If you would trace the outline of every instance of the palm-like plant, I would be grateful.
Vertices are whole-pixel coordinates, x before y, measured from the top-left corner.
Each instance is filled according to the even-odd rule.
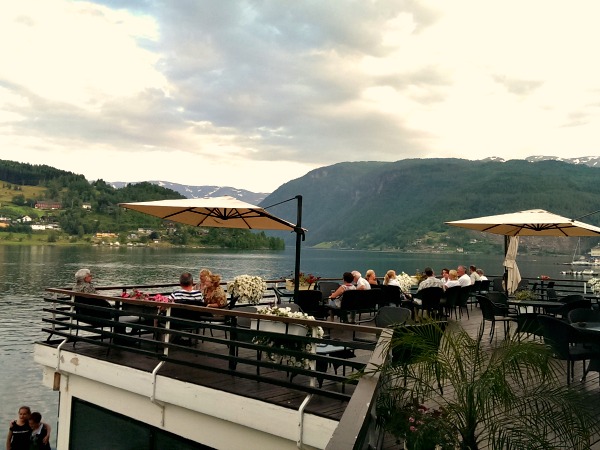
[[[477,450],[483,442],[493,449],[544,449],[561,448],[580,449],[589,448],[590,436],[598,430],[597,420],[592,413],[593,402],[560,382],[562,366],[552,358],[551,352],[541,343],[509,338],[493,349],[482,346],[481,331],[475,339],[462,328],[447,331],[441,342],[434,342],[439,333],[423,332],[416,328],[394,332],[389,348],[396,356],[377,369],[383,373],[384,387],[378,401],[378,415],[386,429],[399,438],[410,436],[409,441],[414,449],[434,448],[433,444],[442,444],[442,448]],[[426,416],[417,408],[424,403],[436,414]],[[438,379],[443,383],[445,394],[439,394]]]

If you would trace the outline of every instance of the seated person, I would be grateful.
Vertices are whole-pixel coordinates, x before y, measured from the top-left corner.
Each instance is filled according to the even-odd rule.
[[[353,290],[357,289],[353,283],[354,279],[354,275],[350,272],[345,272],[343,275],[343,279],[344,283],[340,285],[336,291],[335,291],[328,297],[329,301],[329,307],[339,309],[341,305],[341,301],[340,297],[348,290]],[[333,311],[330,310],[330,318],[333,322],[334,318]]]
[[[488,279],[485,275],[483,270],[481,268],[477,268],[476,271],[479,276],[481,281],[487,281]]]
[[[180,277],[180,288],[172,293],[170,297],[175,303],[186,304],[190,304],[202,306],[204,305],[204,297],[202,293],[194,288],[193,276],[188,272],[183,272]]]
[[[462,288],[463,287],[467,287],[471,285],[472,283],[471,279],[467,273],[466,275],[466,270],[464,266],[460,264],[457,268],[457,272],[458,280]]]
[[[470,270],[470,274],[471,284],[473,284],[477,281],[480,281],[480,276],[477,271],[476,266],[472,265],[470,265],[469,270]]]
[[[400,287],[399,281],[397,280],[397,276],[395,271],[393,270],[388,270],[384,278],[383,284],[386,285],[391,285]]]
[[[204,300],[207,307],[220,308],[224,308],[227,304],[227,300],[225,292],[220,285],[221,280],[221,276],[217,274],[211,274],[205,288],[204,293]]]
[[[417,292],[430,287],[436,287],[443,288],[443,284],[441,280],[437,279],[434,275],[434,271],[431,267],[427,267],[423,270],[427,278],[420,283],[418,287]]]
[[[355,270],[355,271],[350,272],[352,273],[354,282],[356,286],[356,289],[361,290],[367,290],[371,288],[371,287],[368,281],[362,277],[361,273]]]
[[[447,268],[443,268],[442,271],[442,276],[441,281],[445,284],[449,279],[449,269]]]
[[[378,287],[379,285],[379,281],[378,281],[374,270],[370,269],[366,271],[366,279],[368,283],[369,283],[371,287]]]
[[[456,286],[460,286],[458,279],[457,271],[453,269],[451,270],[450,270],[448,275],[448,279],[449,280],[444,283],[444,289],[447,289]]]
[[[209,284],[211,284],[211,280],[210,278],[212,274],[210,270],[205,268],[200,270],[199,275],[199,282],[196,288],[204,294],[206,289]]]
[[[96,290],[92,283],[92,275],[90,270],[86,268],[78,270],[75,275],[76,283],[73,289],[74,292],[88,293],[92,294],[96,294]]]

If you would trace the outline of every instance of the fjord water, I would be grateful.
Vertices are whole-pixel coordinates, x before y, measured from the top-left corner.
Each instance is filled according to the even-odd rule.
[[[72,285],[75,271],[85,266],[93,271],[95,284],[99,286],[130,284],[176,283],[181,271],[191,271],[196,277],[200,268],[206,267],[222,275],[224,280],[231,280],[234,276],[246,273],[272,279],[291,276],[294,266],[294,247],[281,251],[230,251],[206,249],[176,249],[101,247],[0,246],[0,396],[1,400],[0,422],[7,433],[9,421],[16,417],[19,406],[25,404],[42,413],[44,419],[56,429],[58,394],[41,385],[42,370],[33,360],[33,343],[46,337],[41,331],[44,288],[49,287],[66,287]],[[301,270],[323,277],[340,278],[344,271],[373,269],[382,277],[389,268],[413,274],[418,270],[430,265],[438,274],[443,267],[455,268],[459,264],[474,264],[483,268],[488,274],[495,275],[502,273],[502,255],[434,254],[302,249]],[[543,274],[559,279],[561,258],[519,257],[518,261],[522,276],[537,277]]]

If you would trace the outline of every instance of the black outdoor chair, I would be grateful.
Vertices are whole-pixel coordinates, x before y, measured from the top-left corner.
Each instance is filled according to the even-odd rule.
[[[328,310],[327,306],[324,306],[322,302],[322,296],[320,291],[310,290],[299,291],[298,296],[295,300],[295,304],[299,306],[303,312],[315,317],[317,319],[325,320],[328,315]]]
[[[571,294],[573,295],[568,295],[559,299],[555,299],[554,301],[558,301],[564,304],[563,306],[549,307],[546,308],[546,314],[559,315],[562,317],[566,317],[569,311],[573,309],[580,308],[591,308],[591,301],[584,299],[583,295],[577,294]],[[574,306],[570,304],[575,303]]]
[[[441,300],[443,293],[443,287],[429,287],[424,289],[423,289],[417,293],[417,297],[421,300],[422,304],[415,304],[414,306],[417,311],[421,310],[421,315],[423,318],[423,312],[427,311],[429,317],[439,317],[441,314]]]
[[[484,294],[490,291],[490,280],[488,279],[485,280],[481,280],[480,291],[479,289],[479,294]]]
[[[371,321],[375,318],[371,315],[377,311],[378,305],[382,302],[383,294],[380,289],[370,289],[368,290],[349,290],[344,293],[341,299],[340,308],[331,309],[334,313],[340,317],[340,321],[344,322],[348,322],[348,316],[350,313],[350,320],[359,323]],[[361,319],[361,314],[369,314],[369,318],[365,319]],[[355,318],[358,314],[358,319]]]
[[[400,307],[389,306],[385,306],[379,309],[375,317],[375,326],[378,327],[384,328],[392,326],[404,325],[411,317],[411,311],[408,309]]]
[[[498,292],[504,292],[503,281],[502,277],[496,277],[498,278],[494,278],[492,282],[493,291]]]
[[[209,313],[199,311],[183,307],[184,305],[191,306],[205,306],[204,301],[197,301],[189,300],[182,303],[176,303],[173,305],[181,305],[182,307],[171,307],[170,314],[170,329],[179,332],[195,334],[197,336],[189,337],[189,342],[184,342],[185,334],[176,333],[171,341],[174,344],[187,344],[192,345],[197,341],[197,337],[200,333],[200,329],[203,329],[207,322],[213,316]]]
[[[452,313],[454,313],[454,317],[457,318],[457,309],[460,297],[461,286],[455,286],[448,288],[445,292],[445,301],[444,306],[446,313],[449,317],[452,317]]]
[[[467,315],[467,319],[470,319],[468,305],[469,301],[472,291],[472,286],[464,286],[460,288],[460,293],[457,304],[459,314],[459,318],[462,319],[462,314],[463,308]]]
[[[587,322],[600,322],[600,310],[593,310],[589,308],[575,308],[568,312],[568,319],[570,323]]]
[[[543,337],[541,325],[537,319],[539,314],[537,313],[522,313],[516,316],[517,328],[515,334],[520,335],[518,334],[524,333],[528,337],[532,335],[535,337]]]
[[[331,293],[339,288],[340,284],[339,282],[327,281],[319,281],[317,287],[317,288],[322,295],[322,300],[327,300]]]
[[[403,298],[402,293],[400,287],[393,285],[381,285],[380,288],[383,294],[383,300],[381,306],[397,305],[401,304]]]
[[[502,322],[504,327],[505,337],[506,338],[510,330],[510,322],[517,321],[515,317],[509,315],[509,308],[503,305],[494,304],[487,296],[477,295],[476,297],[482,312],[483,319],[482,326],[482,334],[485,328],[485,321],[491,321],[491,329],[489,334],[491,343],[494,336],[496,322]]]
[[[564,321],[551,316],[543,315],[539,315],[538,320],[542,328],[544,341],[552,349],[554,358],[567,361],[567,384],[570,384],[574,377],[574,365],[575,361],[582,361],[584,370],[582,380],[584,380],[587,373],[585,369],[585,361],[587,360],[600,358],[600,354],[594,347],[589,347],[582,343],[578,343],[581,338],[578,331],[568,323]]]

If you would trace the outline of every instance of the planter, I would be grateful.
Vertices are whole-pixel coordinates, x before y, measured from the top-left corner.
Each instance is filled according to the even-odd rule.
[[[275,333],[286,334],[296,336],[306,336],[308,331],[308,327],[301,325],[292,323],[288,324],[281,322],[272,321],[264,319],[260,320],[260,325],[257,319],[252,319],[251,324],[251,329]]]
[[[317,283],[310,283],[312,284],[306,283],[300,283],[299,290],[314,290],[315,288],[315,284]],[[295,283],[294,285],[294,280],[290,279],[286,279],[286,290],[290,291],[294,291]]]

